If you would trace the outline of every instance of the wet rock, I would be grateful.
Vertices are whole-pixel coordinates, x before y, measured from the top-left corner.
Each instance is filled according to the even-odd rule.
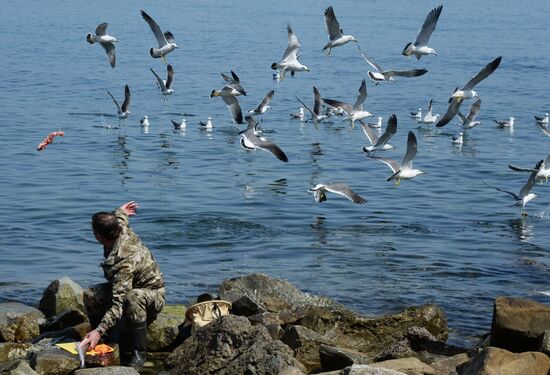
[[[220,287],[219,292],[220,297],[233,303],[245,295],[257,303],[265,307],[268,311],[275,312],[303,305],[326,306],[339,306],[336,302],[329,298],[310,295],[301,291],[289,282],[272,278],[264,274],[254,274],[246,276],[225,280]]]
[[[43,332],[56,331],[62,330],[71,327],[84,323],[89,323],[88,317],[80,310],[72,309],[74,310],[66,310],[52,320],[47,321],[43,326],[42,329]]]
[[[366,364],[370,362],[368,357],[362,353],[349,349],[340,348],[322,344],[319,348],[319,352],[321,367],[326,371],[330,371],[343,369],[354,364]]]
[[[550,329],[550,306],[535,302],[530,300],[506,297],[497,297],[494,304],[493,317],[491,329],[491,336],[490,345],[516,352],[534,351],[539,350],[545,330]]]
[[[371,367],[389,369],[402,372],[408,374],[415,375],[420,374],[431,375],[435,375],[435,370],[430,366],[422,362],[418,359],[413,357],[404,358],[389,360],[381,362],[370,364]]]
[[[458,375],[457,368],[458,366],[463,364],[470,360],[470,356],[466,353],[462,353],[450,357],[446,357],[430,363],[430,366],[435,370],[436,374],[441,375]]]
[[[343,308],[309,307],[309,311],[297,323],[332,339],[336,346],[355,350],[366,354],[373,358],[393,344],[402,340],[410,327],[424,327],[438,340],[446,340],[448,335],[447,321],[442,309],[433,304],[417,307],[412,307],[396,314],[373,318],[363,317]]]
[[[322,344],[329,345],[333,344],[330,339],[312,330],[305,327],[294,325],[287,326],[281,339],[281,341],[293,349],[296,357],[305,367],[308,372],[321,367],[321,363],[319,353],[319,348]]]
[[[0,343],[0,363],[22,358],[25,358],[31,349],[33,345],[26,343],[18,343],[8,342],[6,343]]]
[[[47,317],[58,316],[68,310],[78,310],[85,312],[83,297],[83,290],[79,285],[67,277],[62,277],[62,278],[54,280],[44,291],[38,307]]]
[[[259,374],[278,374],[294,367],[304,372],[303,367],[298,360],[294,358],[292,350],[279,340],[272,340],[265,327],[260,325],[254,326],[244,317],[235,316],[230,314],[222,317],[205,326],[198,329],[196,333],[175,349],[166,361],[173,374],[205,374],[214,373],[222,375]]]
[[[99,368],[79,369],[74,372],[75,375],[139,375],[139,372],[135,369],[131,367],[115,366],[104,368]]]
[[[258,303],[249,297],[245,295],[238,299],[232,303],[231,313],[235,315],[244,316],[248,317],[253,315],[260,314],[266,311],[266,309]]]
[[[148,350],[153,352],[158,351],[166,351],[175,347],[180,332],[179,328],[185,321],[185,315],[186,309],[184,305],[166,305],[163,309],[152,323],[149,325],[147,334]]]
[[[543,335],[541,346],[539,351],[540,351],[550,356],[550,330],[545,330],[545,332]]]
[[[36,314],[30,312],[21,314],[19,313],[7,313],[0,317],[0,341],[19,342],[26,342],[31,340],[40,334],[40,324]]]
[[[36,375],[37,373],[32,369],[27,361],[23,360],[14,360],[7,363],[0,363],[0,374],[5,375]]]
[[[488,375],[492,374],[521,375],[547,375],[550,368],[550,358],[544,354],[539,352],[527,352],[516,354],[506,350],[494,347],[489,347],[484,349],[470,360],[462,365],[458,366],[457,371],[459,375]]]
[[[79,368],[80,363],[76,355],[73,355],[63,350],[53,348],[49,350],[36,352],[31,355],[30,362],[31,367],[40,375],[67,375],[72,374],[73,371]]]
[[[40,311],[32,307],[16,302],[9,302],[5,303],[0,303],[0,342],[4,341],[11,342],[26,342],[39,335],[39,330],[40,324],[44,322],[44,316]]]
[[[112,288],[110,283],[101,283],[91,286],[83,291],[83,300],[86,313],[90,321],[91,327],[97,327],[105,313],[112,303]]]

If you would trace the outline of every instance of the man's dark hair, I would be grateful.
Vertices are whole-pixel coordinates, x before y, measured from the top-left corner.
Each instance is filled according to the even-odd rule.
[[[119,225],[115,215],[109,212],[98,212],[92,216],[92,225],[93,229],[107,239],[113,241],[117,239],[120,234],[122,230],[121,226]]]

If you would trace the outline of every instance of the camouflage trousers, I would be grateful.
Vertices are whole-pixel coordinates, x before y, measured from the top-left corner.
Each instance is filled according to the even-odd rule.
[[[127,292],[125,296],[124,307],[124,315],[129,323],[152,322],[161,311],[165,303],[165,288],[161,288],[159,289],[133,289]]]

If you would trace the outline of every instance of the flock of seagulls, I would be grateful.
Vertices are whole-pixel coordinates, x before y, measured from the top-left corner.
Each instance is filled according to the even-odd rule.
[[[397,133],[398,118],[394,113],[389,117],[384,133],[379,136],[371,129],[382,127],[383,118],[379,116],[373,124],[364,121],[374,115],[363,107],[367,97],[367,84],[363,78],[354,102],[348,102],[322,97],[318,89],[313,85],[313,105],[309,106],[300,98],[295,96],[301,106],[298,112],[290,114],[290,118],[306,123],[311,122],[316,126],[335,116],[342,116],[342,122],[349,122],[350,132],[358,121],[370,144],[362,148],[369,159],[380,161],[388,166],[392,173],[386,180],[397,183],[414,178],[425,173],[412,167],[419,147],[413,131],[408,131],[406,152],[401,161],[379,156],[379,153],[395,148],[387,142]],[[289,162],[288,157],[280,147],[262,136],[261,122],[254,117],[265,115],[276,93],[271,89],[256,108],[248,110],[248,116],[243,116],[238,97],[247,95],[238,75],[232,70],[229,74],[221,73],[224,84],[220,89],[211,91],[210,97],[221,97],[228,109],[234,123],[248,125],[240,134],[240,146],[247,151],[262,150],[269,152],[282,162]],[[443,116],[433,113],[433,99],[429,101],[428,110],[424,114],[422,108],[410,113],[412,118],[422,124],[435,124],[438,128],[449,124],[455,117],[459,116],[461,130],[451,138],[453,144],[462,144],[465,132],[479,125],[477,118],[481,108],[481,99],[475,87],[494,73],[501,63],[502,57],[497,57],[486,65],[463,86],[454,88],[448,99],[448,108]],[[385,70],[363,51],[355,37],[344,33],[333,9],[332,5],[323,12],[329,41],[321,50],[331,56],[333,49],[351,42],[356,42],[360,55],[373,70],[368,71],[368,77],[376,85],[383,82],[396,82],[395,77],[413,78],[425,75],[429,71],[419,68],[404,70]],[[153,18],[141,9],[141,16],[149,26],[159,46],[149,49],[151,57],[162,59],[168,66],[165,80],[150,67],[164,100],[174,92],[174,67],[166,61],[166,56],[178,48],[173,34],[169,31],[163,31]],[[521,206],[521,214],[526,215],[525,205],[536,197],[531,190],[536,183],[548,182],[550,175],[550,154],[545,160],[541,160],[532,168],[509,166],[512,171],[529,172],[529,178],[518,194],[493,186],[498,191],[506,193],[514,198],[514,206]],[[415,56],[418,61],[423,57],[437,54],[434,48],[429,46],[429,40],[435,30],[444,6],[439,5],[428,13],[414,42],[407,43],[401,54],[408,57]],[[309,68],[300,62],[299,50],[301,45],[291,26],[287,24],[288,44],[279,62],[272,63],[270,68],[276,71],[272,78],[283,81],[288,71],[293,78],[297,72],[310,72]],[[344,182],[332,183],[320,183],[309,189],[317,203],[325,201],[327,192],[343,196],[358,205],[366,202]],[[109,64],[114,68],[116,64],[115,48],[116,38],[107,34],[108,23],[100,23],[94,33],[88,33],[86,39],[90,44],[99,43],[105,50]],[[111,93],[107,91],[117,109],[117,116],[122,123],[128,118],[131,94],[126,84],[124,100],[121,106]],[[543,117],[535,116],[535,121],[550,138],[549,116],[546,112]],[[504,127],[514,127],[514,116],[506,120],[494,120],[498,125]],[[462,104],[471,99],[475,99],[466,116],[460,110]],[[185,129],[187,125],[184,118],[179,121],[171,120],[175,129]],[[199,122],[203,129],[212,129],[212,116],[205,122]],[[144,116],[139,123],[145,127],[149,125],[148,117]]]

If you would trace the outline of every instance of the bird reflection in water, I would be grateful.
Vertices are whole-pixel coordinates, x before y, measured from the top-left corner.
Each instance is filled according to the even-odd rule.
[[[288,186],[288,182],[286,178],[282,178],[269,183],[268,185],[272,192],[276,194],[287,194],[286,190]]]
[[[510,228],[511,228],[513,233],[515,234],[519,241],[523,242],[527,242],[531,240],[534,234],[533,231],[533,226],[530,222],[529,218],[522,217],[522,218],[513,219],[509,221]]]
[[[119,135],[117,139],[117,147],[113,148],[115,151],[113,157],[114,157],[113,168],[118,171],[121,176],[121,185],[124,186],[125,184],[125,180],[133,178],[127,175],[128,169],[128,161],[130,157],[131,153],[126,147],[127,140],[125,135]]]
[[[314,217],[314,221],[310,226],[315,237],[312,243],[312,247],[324,247],[327,243],[327,230],[325,226],[325,222],[326,218],[319,215]]]

